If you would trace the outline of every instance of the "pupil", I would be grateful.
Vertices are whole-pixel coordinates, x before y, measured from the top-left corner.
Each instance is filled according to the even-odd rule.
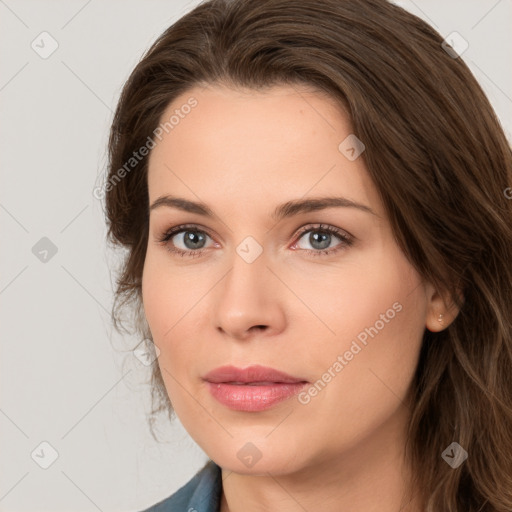
[[[325,249],[329,247],[330,243],[330,239],[331,235],[328,233],[323,233],[319,234],[319,232],[314,232],[310,234],[310,242],[313,247],[317,249]],[[314,244],[318,243],[318,242],[321,243],[319,247]],[[319,241],[318,239],[320,239],[320,242]]]
[[[187,232],[185,235],[184,242],[185,240],[185,245],[190,249],[196,249],[201,247],[196,246],[201,244],[201,242],[204,242],[204,235],[201,234],[196,232]]]

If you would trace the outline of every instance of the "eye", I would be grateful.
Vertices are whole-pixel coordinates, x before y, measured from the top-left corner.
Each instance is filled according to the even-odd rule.
[[[195,226],[180,225],[168,230],[157,240],[168,249],[171,253],[175,253],[180,255],[193,257],[201,255],[207,247],[205,247],[208,238],[212,238],[204,231],[199,229]]]
[[[298,248],[305,251],[309,254],[313,255],[332,254],[353,244],[353,237],[347,233],[333,226],[326,226],[321,224],[317,226],[306,226],[299,231],[299,240],[293,245],[292,249]],[[337,240],[340,242],[338,244],[332,245]],[[308,244],[312,249],[303,246]]]

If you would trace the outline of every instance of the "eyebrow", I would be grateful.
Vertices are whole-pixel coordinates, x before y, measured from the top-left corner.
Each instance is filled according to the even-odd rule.
[[[292,200],[277,206],[270,217],[276,222],[289,217],[302,213],[307,213],[333,207],[344,207],[355,208],[374,215],[377,215],[370,207],[356,202],[343,197],[320,197],[303,199]],[[214,218],[215,214],[206,204],[168,195],[160,197],[154,201],[150,207],[150,212],[163,206],[178,209],[186,212],[198,214],[210,218]]]

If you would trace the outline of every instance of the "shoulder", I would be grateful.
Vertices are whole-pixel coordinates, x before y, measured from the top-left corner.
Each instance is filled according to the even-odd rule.
[[[140,512],[218,512],[222,488],[222,479],[220,467],[210,460],[202,469],[197,472],[195,476],[171,496]]]

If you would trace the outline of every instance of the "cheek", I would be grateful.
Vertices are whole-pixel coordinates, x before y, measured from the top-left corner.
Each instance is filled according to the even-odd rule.
[[[173,311],[174,296],[171,292],[172,283],[168,282],[167,274],[163,270],[162,266],[157,264],[154,257],[148,252],[145,263],[142,280],[142,293],[145,315],[148,323],[155,343],[160,347],[161,341],[165,333],[171,326],[169,314]]]
[[[179,331],[187,317],[187,313],[194,303],[192,297],[188,297],[193,291],[193,286],[186,286],[178,272],[170,272],[164,256],[156,254],[149,249],[145,262],[142,283],[142,293],[145,316],[151,332],[153,341],[160,351],[157,361],[160,369],[167,393],[174,409],[178,413],[183,407],[183,391],[179,384],[185,381],[182,369],[190,367],[187,357],[192,358],[192,355],[187,356],[186,343],[179,343]]]
[[[208,288],[208,284],[192,271],[174,266],[171,268],[167,255],[156,251],[148,250],[142,280],[142,290],[144,309],[155,343],[163,344],[172,339],[183,323],[187,322],[189,314],[193,314],[194,308]],[[164,345],[161,349],[166,349]]]
[[[330,440],[329,451],[345,449],[364,439],[390,421],[406,398],[416,368],[424,327],[425,301],[419,277],[408,262],[393,258],[371,267],[366,267],[364,271],[346,275],[345,288],[329,287],[329,294],[336,307],[330,306],[329,301],[324,299],[328,314],[321,318],[335,331],[336,335],[325,334],[322,338],[321,349],[310,344],[302,347],[303,357],[311,368],[311,380],[313,384],[301,398],[303,406],[299,412],[305,418],[303,436],[309,431],[323,432],[324,437]]]
[[[303,326],[301,332],[309,332],[310,336],[305,338],[303,349],[307,354],[316,378],[320,378],[334,366],[339,356],[344,357],[342,370],[338,364],[336,375],[345,375],[332,386],[327,386],[333,390],[339,386],[354,385],[356,395],[368,385],[368,381],[378,379],[370,370],[402,388],[414,371],[425,326],[426,300],[420,276],[397,248],[385,246],[380,250],[348,262],[342,268],[325,270],[325,275],[316,272],[314,287],[302,280],[298,293],[318,316],[324,326],[311,314],[296,321]],[[316,349],[307,342],[315,331],[322,332],[321,341],[315,343]],[[320,342],[323,349],[317,350]]]
[[[208,301],[207,294],[214,284],[211,273],[199,272],[193,266],[186,268],[170,264],[167,254],[149,250],[145,263],[142,281],[142,292],[145,315],[155,344],[160,350],[158,361],[167,390],[173,402],[177,404],[183,391],[180,385],[196,377],[197,360],[201,361],[209,347],[200,341],[204,339],[204,324],[198,320],[208,316],[204,308]]]
[[[321,351],[309,351],[308,358],[315,368],[319,391],[311,405],[323,409],[349,411],[355,415],[351,418],[363,428],[381,422],[404,400],[416,367],[425,325],[426,302],[422,283],[419,275],[401,253],[391,251],[381,254],[370,264],[361,262],[361,267],[345,275],[342,287],[331,286],[328,293],[336,307],[331,307],[326,299],[325,305],[330,313],[323,318],[336,334],[330,343],[327,336]],[[346,423],[334,421],[333,429],[347,429]],[[324,380],[330,381],[324,386]]]
[[[420,277],[412,266],[393,243],[384,243],[371,251],[360,251],[352,255],[347,253],[347,258],[340,264],[329,266],[319,266],[313,270],[306,268],[295,269],[286,276],[289,282],[294,282],[294,291],[301,300],[295,309],[296,316],[289,321],[301,324],[312,334],[315,327],[326,343],[325,349],[332,345],[334,351],[340,350],[359,334],[363,340],[365,331],[376,324],[379,335],[386,334],[391,338],[399,338],[402,328],[409,330],[416,325],[415,333],[421,332],[421,326],[424,322],[425,306]],[[309,308],[311,314],[304,315],[304,304]],[[403,337],[407,336],[407,332],[403,332]]]

